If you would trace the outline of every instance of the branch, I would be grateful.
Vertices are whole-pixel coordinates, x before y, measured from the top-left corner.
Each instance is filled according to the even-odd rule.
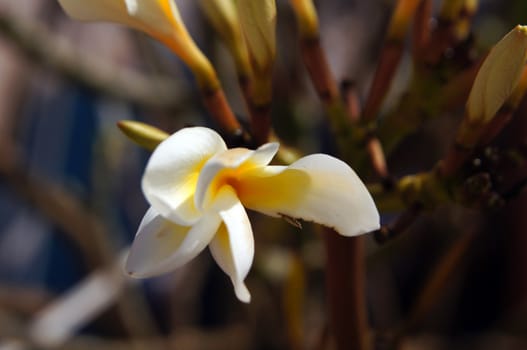
[[[76,244],[88,266],[92,268],[111,264],[115,255],[108,239],[110,233],[102,221],[72,195],[60,186],[44,181],[37,177],[31,176],[21,160],[13,143],[7,137],[0,140],[0,179],[6,181],[8,185],[24,199],[36,208],[60,228],[62,232]],[[131,290],[126,290],[117,301],[117,311],[119,319],[131,334],[142,334],[154,332],[149,312],[144,308],[137,307],[138,303]]]
[[[112,96],[140,106],[170,109],[176,109],[186,97],[178,85],[169,80],[147,76],[127,68],[118,67],[99,60],[94,56],[88,57],[78,52],[73,44],[69,43],[63,38],[54,36],[45,26],[37,22],[29,22],[13,18],[4,11],[0,11],[0,34],[9,40],[29,58],[39,64],[44,64],[56,72],[84,86],[94,90],[104,95]]]
[[[204,330],[193,328],[183,328],[168,337],[157,337],[133,339],[106,339],[97,337],[85,336],[75,337],[63,345],[48,349],[65,350],[89,350],[93,349],[106,350],[150,349],[155,350],[175,349],[196,350],[240,350],[250,348],[252,343],[250,333],[246,325],[235,324],[220,329],[210,330]],[[26,334],[26,323],[6,311],[0,309],[0,338],[2,338],[2,345],[14,345],[18,349],[31,349],[40,347],[33,344]]]

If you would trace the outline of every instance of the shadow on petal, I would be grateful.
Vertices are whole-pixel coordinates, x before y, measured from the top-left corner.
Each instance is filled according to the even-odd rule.
[[[219,215],[209,215],[204,217],[193,226],[184,226],[178,225],[154,213],[153,209],[149,209],[140,226],[127,259],[125,267],[126,271],[132,277],[140,278],[153,276],[169,272],[185,264],[194,258],[207,246],[218,229],[221,221]]]

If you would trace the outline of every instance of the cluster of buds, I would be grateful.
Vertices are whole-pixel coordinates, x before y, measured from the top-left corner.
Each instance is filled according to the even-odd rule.
[[[85,21],[108,21],[122,24],[144,32],[167,46],[187,65],[194,75],[204,98],[204,102],[210,114],[228,136],[243,137],[247,141],[247,136],[238,122],[225,98],[220,81],[212,64],[202,52],[187,31],[176,4],[173,0],[140,1],[126,0],[99,1],[59,0],[65,11],[73,18]],[[257,1],[207,0],[200,3],[206,16],[227,45],[234,59],[238,73],[241,86],[248,105],[258,108],[265,107],[264,123],[260,122],[260,118],[252,117],[253,126],[252,131],[255,143],[261,144],[267,141],[270,133],[269,107],[271,99],[272,68],[275,57],[275,27],[276,7],[274,0]],[[255,109],[250,107],[251,116]]]

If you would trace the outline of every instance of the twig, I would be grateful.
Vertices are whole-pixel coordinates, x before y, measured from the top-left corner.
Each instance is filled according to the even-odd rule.
[[[204,105],[211,116],[214,120],[226,134],[227,142],[230,146],[237,146],[250,144],[250,136],[245,131],[235,116],[230,106],[227,101],[222,88],[221,87],[212,91],[202,90],[202,96]]]
[[[359,122],[361,111],[361,105],[358,94],[357,88],[355,82],[348,80],[342,80],[340,88],[341,93],[348,116],[350,120],[353,124],[357,124]]]
[[[72,44],[68,43],[65,39],[52,35],[45,26],[35,21],[30,23],[10,16],[4,11],[0,11],[0,33],[11,41],[28,57],[39,64],[43,64],[60,74],[102,94],[109,95],[140,106],[170,109],[178,108],[183,102],[187,98],[178,84],[165,79],[146,76],[132,70],[115,66],[99,60],[94,56],[87,57],[78,52]]]
[[[384,153],[382,146],[378,138],[372,136],[368,140],[366,146],[366,150],[369,156],[371,163],[372,167],[376,174],[380,177],[383,182],[388,183],[390,180],[390,176],[388,170]]]
[[[421,61],[425,52],[426,52],[426,48],[429,44],[431,35],[430,25],[432,8],[432,0],[421,0],[415,13],[413,30],[412,37],[412,52],[414,61]]]
[[[420,2],[419,0],[398,0],[395,7],[388,30],[386,39],[380,55],[379,62],[370,89],[363,112],[362,122],[369,123],[375,119],[383,101],[391,85],[392,80],[397,69],[404,49],[404,37],[411,20]]]
[[[393,223],[388,226],[381,227],[380,229],[374,232],[375,240],[379,243],[384,243],[388,240],[392,239],[398,236],[409,228],[415,221],[418,217],[422,211],[422,206],[418,204],[414,204],[414,205],[398,217]]]
[[[396,332],[395,338],[397,342],[402,336],[415,327],[430,310],[445,291],[444,287],[456,270],[478,233],[478,228],[473,228],[466,233],[455,242],[452,245],[438,263],[430,274],[421,291],[408,317],[402,326]]]

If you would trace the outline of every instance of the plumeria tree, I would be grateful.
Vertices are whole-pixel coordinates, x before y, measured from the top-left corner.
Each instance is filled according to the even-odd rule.
[[[306,0],[202,0],[191,6],[199,15],[184,13],[185,4],[172,0],[57,0],[60,7],[71,19],[89,22],[109,22],[134,30],[136,41],[149,45],[144,60],[166,64],[167,53],[185,67],[175,76],[153,78],[126,71],[106,70],[75,55],[45,31],[0,19],[2,31],[26,52],[97,94],[119,99],[142,110],[139,118],[130,110],[113,123],[109,144],[126,138],[112,133],[119,129],[131,143],[116,148],[147,157],[146,164],[135,164],[142,177],[123,191],[141,195],[134,210],[143,217],[128,227],[135,237],[119,251],[103,219],[111,210],[96,215],[73,195],[32,178],[16,154],[14,141],[7,139],[0,169],[8,183],[72,237],[92,274],[31,318],[13,338],[25,344],[49,348],[86,346],[86,340],[76,332],[114,304],[116,317],[132,339],[127,346],[170,347],[170,337],[159,333],[150,303],[180,313],[221,313],[206,307],[211,298],[218,308],[241,310],[240,327],[215,336],[201,328],[196,338],[212,339],[203,343],[177,343],[176,348],[211,348],[373,349],[420,348],[413,336],[419,329],[434,330],[435,314],[442,324],[458,324],[456,313],[436,309],[439,304],[451,311],[455,302],[441,304],[442,297],[462,294],[463,265],[484,238],[506,235],[517,249],[511,255],[522,264],[522,238],[516,233],[524,229],[527,124],[523,120],[527,82],[527,26],[510,25],[486,45],[474,20],[480,7],[478,0],[443,0],[436,10],[431,0],[397,0],[386,10],[386,28],[374,60],[336,78],[334,62],[353,58],[341,57],[326,29],[331,22],[316,11],[329,5]],[[201,24],[224,49],[221,60],[190,34]],[[136,281],[152,286],[174,283],[177,296],[150,299]],[[519,285],[518,306],[527,296],[522,269],[505,269]],[[358,36],[353,32],[349,40],[340,38],[339,46],[353,47]],[[206,118],[186,119],[190,111],[202,108]],[[373,19],[361,37],[374,37]],[[525,320],[525,309],[504,321]],[[108,156],[108,167],[118,168],[117,157]],[[228,277],[216,278],[215,265]],[[304,76],[314,92],[304,89]],[[429,242],[439,242],[448,247],[443,249]],[[450,347],[444,336],[440,347]],[[222,288],[229,278],[232,286]]]

